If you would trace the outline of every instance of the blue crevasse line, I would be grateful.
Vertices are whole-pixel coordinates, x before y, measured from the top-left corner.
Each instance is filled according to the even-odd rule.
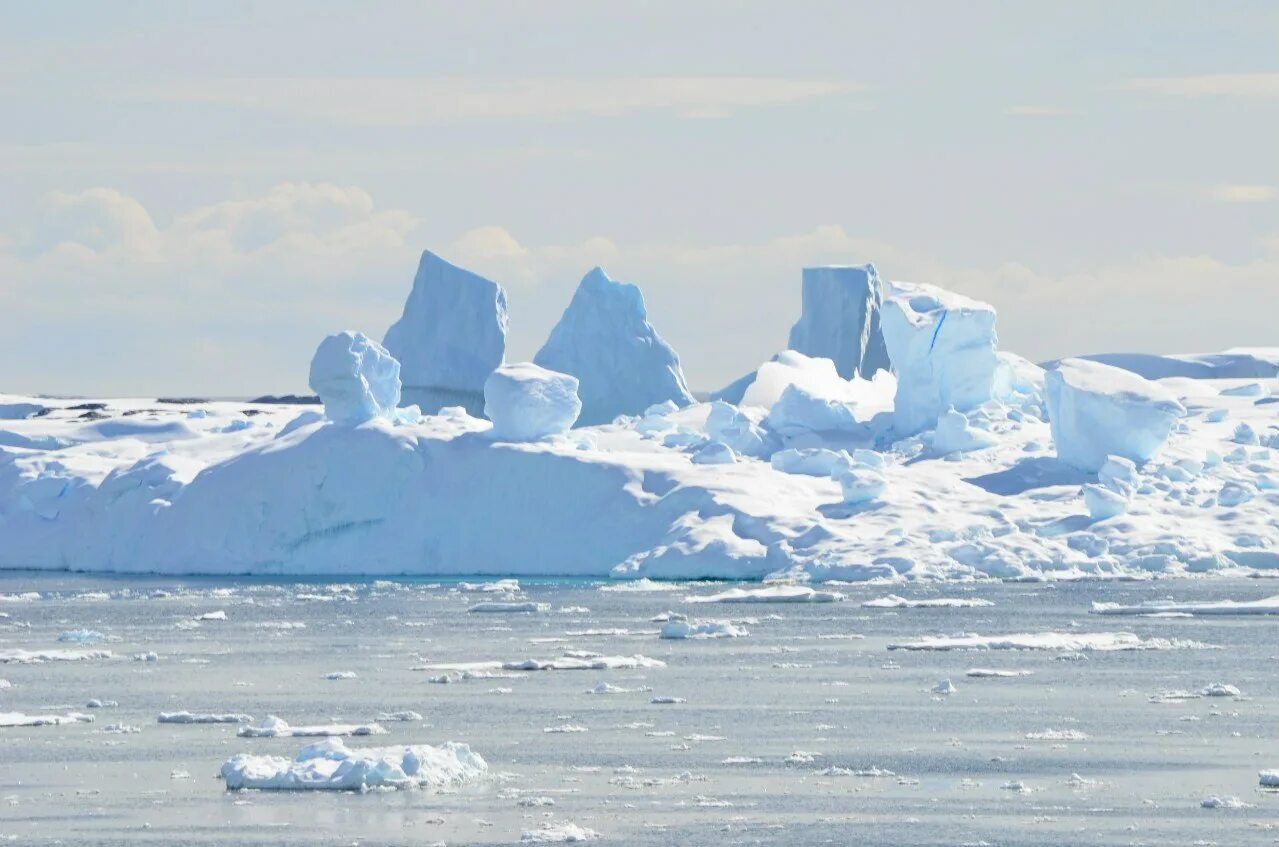
[[[940,330],[945,321],[949,311],[944,309],[942,315],[936,326],[930,342],[929,353],[931,354],[935,345]]]

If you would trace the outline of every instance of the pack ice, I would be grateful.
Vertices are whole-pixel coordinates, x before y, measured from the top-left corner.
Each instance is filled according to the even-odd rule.
[[[771,579],[765,587],[695,597],[700,602],[810,602],[842,596],[814,585],[823,581],[1030,580],[1272,573],[1279,568],[1279,404],[1279,379],[1264,376],[1146,379],[1103,364],[1070,358],[1044,370],[998,347],[993,307],[933,286],[882,281],[881,331],[892,369],[866,378],[869,339],[857,373],[846,379],[833,359],[786,349],[736,383],[735,399],[698,403],[688,395],[676,356],[649,325],[639,290],[591,271],[536,363],[503,363],[505,305],[499,287],[426,255],[412,303],[385,346],[354,330],[320,339],[308,376],[324,407],[228,401],[181,403],[141,398],[69,399],[0,395],[0,567],[166,573],[563,575],[642,580]],[[401,381],[473,391],[485,409],[449,405],[426,414],[401,406]],[[826,269],[839,302],[869,303],[849,312],[860,334],[875,299],[846,278],[872,279],[867,269]],[[0,651],[0,663],[112,658],[109,651]],[[407,331],[429,317],[441,333],[406,354]],[[806,301],[801,335],[825,337]],[[514,612],[517,596],[486,608]]]
[[[661,337],[649,321],[641,290],[633,284],[613,280],[598,266],[583,277],[571,301],[533,362],[550,370],[574,376],[579,380],[582,409],[578,423],[585,426],[608,423],[618,416],[639,414],[652,405],[669,401],[680,407],[694,402],[685,382],[678,355]]]

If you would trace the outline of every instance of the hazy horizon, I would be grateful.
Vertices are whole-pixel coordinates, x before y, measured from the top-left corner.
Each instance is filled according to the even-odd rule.
[[[679,351],[690,386],[713,391],[783,348],[798,311],[801,266],[874,262],[885,278],[934,283],[995,304],[1002,347],[1035,360],[1098,352],[1211,352],[1234,346],[1279,345],[1273,315],[1279,292],[1279,61],[1274,50],[1279,6],[1245,2],[1210,11],[1195,3],[1042,5],[813,3],[786,10],[767,4],[632,5],[475,3],[458,6],[379,5],[374,15],[337,4],[285,2],[200,9],[142,3],[7,5],[0,13],[0,151],[0,391],[49,394],[242,396],[305,391],[307,362],[323,334],[350,327],[379,338],[399,315],[423,248],[503,283],[511,300],[508,360],[530,359],[592,265],[643,288],[654,326]]]

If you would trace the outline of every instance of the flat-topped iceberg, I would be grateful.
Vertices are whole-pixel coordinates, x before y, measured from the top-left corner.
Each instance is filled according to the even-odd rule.
[[[581,281],[572,300],[534,360],[539,366],[578,378],[582,408],[577,425],[586,426],[607,423],[620,415],[636,415],[653,405],[668,400],[682,407],[694,402],[685,380],[677,353],[664,341],[649,321],[643,297],[637,285],[612,280],[601,268],[595,267]]]
[[[870,379],[878,370],[888,370],[890,363],[880,326],[880,312],[883,295],[879,275],[873,264],[858,266],[825,266],[804,268],[802,274],[802,314],[790,332],[789,348],[809,356],[830,359],[840,376],[847,380],[859,375]]]
[[[1099,471],[1112,454],[1143,464],[1154,457],[1167,440],[1178,418],[1185,414],[1185,409],[1168,390],[1133,373],[1099,363],[1076,359],[1065,359],[1046,375],[1045,391],[1054,444],[1059,458],[1065,463],[1087,471]]]
[[[481,393],[487,376],[504,361],[508,321],[506,292],[499,284],[453,265],[431,251],[424,251],[402,315],[388,330],[383,341],[386,348],[400,363],[406,399],[431,413],[447,405],[461,405],[478,414]]]

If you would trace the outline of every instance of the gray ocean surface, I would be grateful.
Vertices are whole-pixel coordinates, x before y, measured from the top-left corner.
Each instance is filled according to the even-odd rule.
[[[1279,797],[1258,787],[1258,770],[1279,769],[1279,618],[1103,617],[1089,614],[1091,602],[1251,600],[1279,592],[1272,581],[1215,579],[1117,583],[844,586],[844,603],[691,606],[684,596],[715,593],[729,585],[684,585],[670,592],[601,591],[602,582],[521,580],[524,598],[551,606],[539,614],[469,614],[471,605],[498,597],[448,580],[321,582],[17,573],[0,575],[0,650],[70,648],[58,635],[83,628],[105,635],[112,660],[0,665],[0,712],[93,712],[95,723],[0,729],[0,843],[89,845],[512,844],[545,822],[575,824],[598,832],[600,845],[1241,845],[1279,842]],[[389,735],[348,740],[350,747],[466,741],[489,762],[489,780],[452,791],[228,792],[218,777],[220,765],[237,752],[292,756],[311,739],[241,739],[234,725],[161,725],[158,713],[182,710],[278,715],[292,724],[372,721],[379,712],[418,711],[422,722],[384,722]],[[1195,641],[1211,647],[1071,654],[1058,651],[904,652],[886,646],[930,634],[1046,632],[1115,632]],[[658,669],[530,672],[439,684],[421,666],[437,663],[554,658],[569,650],[653,657],[668,664]],[[651,618],[668,610],[743,622],[749,637],[714,640],[661,641]],[[985,598],[991,607],[883,610],[860,604],[886,595]],[[1214,682],[1238,686],[1243,697],[1166,697],[1164,691],[1198,692]],[[1030,671],[1018,678],[969,678],[972,667]],[[1240,799],[1243,808],[1203,808],[1213,795]],[[521,806],[521,797],[550,797],[554,805]],[[138,727],[137,733],[103,733],[110,723]],[[118,701],[118,706],[86,710],[90,698]],[[588,693],[604,681],[629,693]],[[945,678],[957,689],[947,696],[931,690]],[[192,621],[212,611],[226,611],[227,620]],[[356,679],[324,679],[345,670]]]

